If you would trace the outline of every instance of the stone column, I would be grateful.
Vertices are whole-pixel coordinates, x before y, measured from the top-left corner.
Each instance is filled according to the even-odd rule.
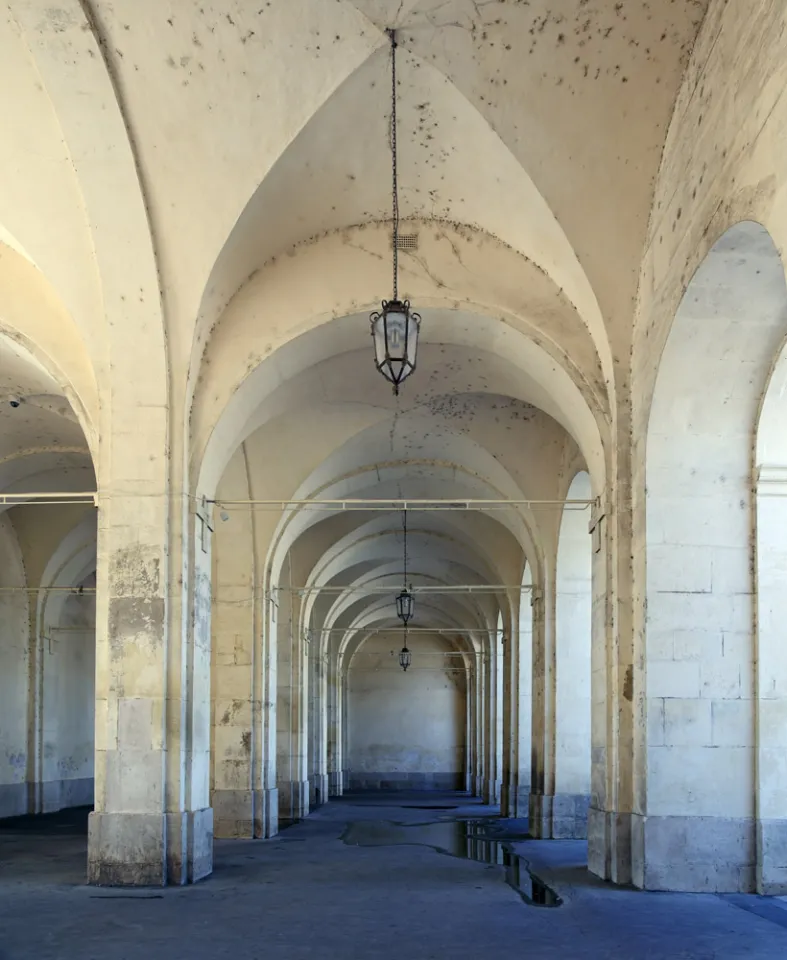
[[[474,744],[475,735],[474,728],[474,713],[473,708],[475,679],[473,671],[469,664],[468,657],[466,676],[465,725],[465,756],[464,779],[464,791],[473,794]]]
[[[591,540],[588,529],[588,513],[566,507],[563,512],[557,550],[555,605],[555,792],[552,808],[551,836],[556,839],[583,839],[587,837],[587,820],[590,797],[591,755],[591,629],[592,611]],[[582,472],[575,477],[566,499],[588,499],[591,494],[588,473]]]
[[[503,719],[503,736],[502,779],[500,797],[501,816],[517,816],[511,811],[516,809],[516,794],[518,783],[518,702],[519,698],[518,671],[519,652],[518,647],[518,630],[509,629],[504,647],[501,668],[503,675],[502,709]]]
[[[342,708],[341,679],[338,673],[335,658],[329,652],[324,655],[328,658],[325,666],[327,673],[327,715],[326,719],[328,791],[329,797],[337,797],[343,795],[342,758],[343,758],[341,712]],[[326,644],[323,649],[330,652],[331,644]]]
[[[210,762],[211,740],[210,708],[211,692],[211,581],[212,577],[211,542],[203,517],[197,517],[198,506],[190,499],[188,506],[187,543],[191,553],[192,590],[186,642],[176,644],[179,670],[176,677],[170,676],[168,724],[178,715],[183,718],[178,745],[178,777],[171,776],[167,793],[168,883],[194,883],[213,871],[213,811],[210,805]]]
[[[349,790],[350,772],[345,765],[349,756],[349,734],[348,711],[349,697],[347,672],[343,671],[340,680],[340,698],[339,713],[341,725],[340,730],[341,756],[341,779],[343,791]]]
[[[489,668],[487,674],[487,688],[485,721],[487,729],[486,736],[486,756],[485,760],[486,772],[483,797],[485,802],[493,805],[500,802],[502,783],[503,718],[503,654],[502,631],[498,630],[492,637],[490,641]]]
[[[554,790],[555,708],[554,695],[554,676],[555,672],[554,653],[554,618],[552,614],[554,596],[549,583],[543,588],[533,587],[532,594],[533,615],[532,716],[532,742],[531,789],[529,801],[529,829],[532,836],[545,839],[551,837]]]
[[[760,467],[757,488],[757,631],[755,655],[757,712],[756,735],[756,875],[757,893],[781,896],[787,894],[787,774],[784,763],[787,752],[787,645],[784,640],[787,620],[787,467]],[[734,733],[741,739],[747,735],[747,725],[738,723],[737,730],[730,724],[727,729],[728,736]]]
[[[209,685],[209,566],[195,569],[194,614],[186,642],[193,645],[190,665],[182,676],[168,676],[168,637],[167,609],[169,502],[166,490],[145,492],[146,484],[138,483],[139,495],[124,493],[133,483],[134,467],[127,461],[120,473],[126,478],[124,485],[103,490],[99,503],[97,591],[96,735],[95,808],[89,819],[88,882],[103,885],[152,885],[193,882],[212,872],[212,815],[207,796],[207,748]],[[168,754],[179,773],[181,788],[175,791],[177,801],[167,800]]]
[[[167,880],[167,843],[165,774],[167,690],[167,613],[166,608],[168,505],[167,490],[143,497],[114,496],[100,500],[98,527],[95,808],[89,819],[88,882],[103,885],[164,885]]]
[[[305,652],[309,681],[309,708],[307,722],[310,748],[309,755],[310,809],[325,803],[329,796],[329,788],[327,760],[326,724],[327,714],[327,688],[325,664],[320,654],[320,643],[310,639]]]
[[[308,754],[306,743],[306,704],[304,643],[299,634],[298,602],[291,590],[279,591],[277,634],[277,695],[276,718],[277,742],[277,785],[279,793],[279,820],[293,822],[307,816],[309,807],[309,785],[307,768]],[[288,558],[282,572],[283,579],[289,580],[290,562]]]
[[[505,687],[504,768],[501,802],[501,816],[523,818],[529,815],[532,707],[532,618],[531,597],[529,592],[523,592],[520,599],[518,619],[512,630],[505,657]]]
[[[488,650],[484,647],[482,651],[477,653],[475,658],[476,662],[474,690],[475,695],[474,700],[475,762],[473,792],[476,796],[483,797],[484,792],[486,743],[486,734],[485,709],[487,665]]]
[[[222,838],[261,837],[260,804],[253,785],[253,716],[259,704],[255,702],[253,675],[255,655],[255,639],[258,635],[259,603],[256,594],[257,573],[253,511],[249,509],[233,509],[226,522],[215,522],[213,561],[214,600],[212,622],[213,649],[212,654],[213,683],[212,698],[213,749],[211,787],[215,835]],[[219,489],[219,497],[239,500],[249,497],[243,450],[239,450],[229,463]]]
[[[267,838],[277,835],[279,827],[279,802],[277,776],[277,707],[278,683],[277,638],[278,603],[272,595],[264,595],[263,601],[265,606],[263,617],[265,626],[262,637],[262,649],[258,667],[255,671],[255,688],[261,692],[261,716],[256,728],[259,738],[258,748],[255,752],[259,764],[255,771],[255,782],[261,782],[261,802],[262,836]]]

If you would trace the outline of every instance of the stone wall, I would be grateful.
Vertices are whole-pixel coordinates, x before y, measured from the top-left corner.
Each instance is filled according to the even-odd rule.
[[[349,670],[348,736],[349,754],[347,761],[350,789],[458,789],[464,785],[465,725],[465,684],[461,659],[451,655],[451,644],[437,636],[415,635],[407,642],[412,654],[412,664],[405,673],[398,664],[397,633],[368,639],[356,653]]]

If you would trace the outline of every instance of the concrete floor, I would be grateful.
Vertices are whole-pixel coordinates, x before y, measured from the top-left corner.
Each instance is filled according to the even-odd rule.
[[[586,874],[583,843],[530,841],[514,845],[538,876],[555,888],[564,901],[557,909],[528,906],[504,880],[504,868],[443,855],[426,846],[349,846],[339,839],[349,822],[388,821],[411,824],[461,815],[477,816],[493,812],[464,797],[428,795],[348,798],[330,804],[270,841],[218,841],[214,877],[194,887],[159,890],[92,889],[84,885],[86,812],[68,812],[38,821],[0,822],[0,960],[72,960],[136,960],[224,958],[302,960],[321,958],[494,960],[514,957],[635,960],[706,960],[787,958],[787,907],[778,899],[700,895],[652,894],[612,888]],[[457,810],[418,810],[417,806],[460,804]]]

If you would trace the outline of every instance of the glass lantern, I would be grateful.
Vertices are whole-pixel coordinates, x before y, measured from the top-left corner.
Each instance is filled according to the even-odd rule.
[[[405,588],[396,598],[396,608],[398,618],[406,625],[414,614],[414,597],[412,593]]]
[[[400,384],[415,371],[419,331],[421,318],[417,313],[411,313],[409,301],[394,300],[382,302],[382,311],[375,312],[370,316],[375,353],[375,363],[378,370],[393,386],[395,395],[398,395]]]

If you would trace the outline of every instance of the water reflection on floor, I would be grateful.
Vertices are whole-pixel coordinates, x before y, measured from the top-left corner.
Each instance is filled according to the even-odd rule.
[[[437,822],[406,824],[389,821],[356,821],[350,824],[342,836],[344,844],[360,846],[422,845],[451,856],[505,867],[505,881],[530,905],[552,907],[559,906],[562,902],[554,891],[529,872],[526,860],[511,851],[508,845],[509,841],[530,839],[525,835],[508,832],[499,822],[489,818],[483,819],[444,820]]]

